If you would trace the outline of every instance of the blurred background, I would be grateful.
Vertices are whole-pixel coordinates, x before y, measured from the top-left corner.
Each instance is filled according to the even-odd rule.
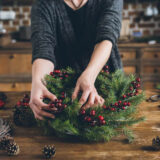
[[[118,44],[124,66],[124,71],[128,74],[132,73],[136,74],[142,78],[142,88],[147,89],[155,89],[160,83],[160,4],[159,0],[124,0],[124,5],[122,27],[121,36]],[[0,0],[0,91],[30,91],[31,85],[31,60],[32,52],[30,40],[31,33],[30,24],[31,7],[34,0]]]

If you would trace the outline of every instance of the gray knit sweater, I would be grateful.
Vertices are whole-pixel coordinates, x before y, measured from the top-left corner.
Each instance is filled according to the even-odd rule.
[[[83,27],[83,31],[80,38],[81,39],[79,42],[79,37],[77,37],[74,31],[74,26],[72,25],[70,17],[67,11],[63,0],[37,0],[33,6],[31,16],[32,36],[31,38],[33,51],[32,56],[32,64],[35,59],[40,58],[47,59],[54,63],[56,68],[61,68],[69,66],[73,67],[78,70],[84,70],[88,63],[93,52],[94,46],[99,42],[106,40],[110,40],[113,45],[111,55],[107,63],[110,67],[111,72],[122,68],[122,65],[118,49],[116,44],[120,34],[122,13],[123,0],[88,0],[86,6],[85,16],[83,16],[84,23]]]

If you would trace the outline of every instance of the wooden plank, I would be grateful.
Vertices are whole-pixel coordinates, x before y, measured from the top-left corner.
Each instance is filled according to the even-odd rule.
[[[5,160],[40,160],[44,159],[41,153],[42,147],[47,144],[55,144],[57,150],[56,153],[55,160],[101,160],[154,160],[159,159],[160,152],[153,151],[151,147],[152,139],[158,135],[160,135],[160,119],[159,112],[160,114],[160,109],[158,108],[159,102],[151,103],[153,102],[143,102],[139,107],[139,114],[140,114],[146,117],[146,121],[142,123],[134,125],[132,128],[136,136],[135,140],[132,144],[128,144],[123,136],[120,136],[111,140],[110,142],[106,143],[83,143],[75,140],[65,141],[56,137],[56,136],[51,137],[43,136],[41,131],[42,129],[35,128],[31,128],[15,127],[15,134],[14,132],[16,142],[20,145],[21,152],[18,156],[12,157],[8,157],[5,152],[0,152],[0,159]],[[0,117],[6,117],[12,119],[13,113],[13,107],[16,102],[23,97],[24,93],[18,92],[20,93],[7,93],[8,98],[8,102],[6,106],[6,110],[0,110]],[[147,98],[152,95],[159,93],[155,91],[146,91]]]
[[[14,75],[8,74],[10,75],[0,75],[0,83],[10,83],[21,82],[25,82],[23,83],[27,82],[31,82],[31,74],[12,74]]]
[[[0,91],[6,91],[4,92],[9,91],[30,91],[31,89],[31,83],[27,82],[29,83],[20,82],[17,82],[13,83],[0,83]]]
[[[0,75],[7,74],[12,74],[25,73],[23,74],[28,73],[26,74],[30,73],[31,73],[31,56],[32,58],[31,54],[19,54],[13,53],[15,54],[0,54]]]

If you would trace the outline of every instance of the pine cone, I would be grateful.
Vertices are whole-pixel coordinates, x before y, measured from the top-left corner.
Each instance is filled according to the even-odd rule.
[[[5,120],[1,118],[0,119],[0,139],[6,136],[11,136],[12,132],[12,128],[10,124]]]
[[[152,145],[155,150],[160,150],[160,139],[158,135],[157,137],[152,140]]]
[[[12,143],[10,143],[7,148],[7,152],[9,156],[11,156],[18,155],[20,151],[19,146],[14,142]]]
[[[14,142],[13,138],[12,137],[8,137],[6,136],[0,139],[0,149],[3,150],[7,149],[7,148],[9,144]]]
[[[46,159],[50,159],[51,158],[55,155],[55,151],[56,151],[55,147],[53,144],[52,146],[48,145],[49,146],[45,146],[42,151]]]

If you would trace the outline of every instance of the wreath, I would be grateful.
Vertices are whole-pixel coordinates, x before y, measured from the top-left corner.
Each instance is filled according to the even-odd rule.
[[[77,79],[80,75],[80,73],[78,73],[74,70],[70,68],[58,70],[50,73],[50,75],[46,75],[43,81],[49,91],[57,96],[57,98],[54,102],[44,97],[44,102],[48,104],[51,108],[56,107],[58,111],[51,111],[57,117],[54,119],[47,119],[43,121],[38,121],[38,125],[44,129],[45,133],[50,134],[54,132],[58,137],[67,138],[76,138],[85,141],[93,142],[108,141],[113,137],[122,134],[126,136],[130,142],[135,138],[132,132],[128,127],[145,119],[143,117],[139,117],[137,113],[137,105],[141,103],[144,99],[144,93],[139,90],[140,86],[140,78],[137,78],[133,75],[127,76],[120,70],[118,70],[114,73],[109,73],[108,66],[105,66],[96,79],[95,86],[99,94],[104,98],[105,102],[103,106],[98,106],[90,108],[86,110],[83,109],[78,102],[81,95],[81,92],[77,99],[72,102],[71,96],[75,87]]]

